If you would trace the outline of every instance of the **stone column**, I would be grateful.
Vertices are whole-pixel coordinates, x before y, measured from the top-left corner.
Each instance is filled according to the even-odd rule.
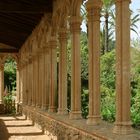
[[[49,101],[49,110],[47,111],[52,112],[56,112],[56,104],[57,98],[56,100],[57,94],[56,95],[57,87],[57,51],[56,53],[57,47],[57,41],[56,37],[51,37],[50,41],[49,42],[50,59],[50,86]]]
[[[88,16],[88,39],[89,57],[89,112],[88,117],[87,124],[92,125],[100,124],[99,123],[101,119],[100,112],[100,75],[100,14],[102,3],[100,0],[89,0],[86,5],[87,6]]]
[[[25,105],[28,105],[29,101],[29,87],[28,89],[29,83],[29,78],[28,67],[28,63],[26,59],[25,70],[26,75],[25,82],[26,87],[25,85],[26,89],[25,87],[26,91],[26,100],[27,104]]]
[[[28,96],[27,91],[28,93],[27,88],[27,66],[24,61],[23,75],[23,90],[24,98],[23,96],[24,102],[24,104],[27,105],[27,101],[29,101],[26,99],[28,98],[27,94]]]
[[[39,101],[39,57],[37,53],[36,58],[36,62],[35,60],[36,64],[35,62],[36,70],[36,106],[39,107],[40,106]]]
[[[130,116],[130,90],[131,92],[130,85],[130,11],[129,6],[130,0],[116,0],[116,120],[113,132],[115,133],[122,134],[129,134],[132,132]]]
[[[27,92],[28,96],[28,104],[30,107],[31,103],[31,62],[30,57],[27,64],[27,88],[28,94]]]
[[[42,95],[41,93],[42,97],[42,109],[45,110],[46,110],[45,97],[46,99],[45,90],[45,50],[46,49],[42,48],[42,57],[41,55],[42,59],[41,58],[42,62],[42,70],[41,74],[42,84],[41,86],[42,90]]]
[[[35,92],[36,94],[36,84],[35,86],[36,78],[35,79],[36,75],[35,70],[36,72],[35,63],[35,56],[33,56],[33,60],[32,64],[33,72],[32,70],[33,74],[33,80],[32,81],[33,83],[32,87],[33,85],[32,95],[33,101],[32,102],[32,106],[35,106],[36,102],[35,100],[36,96]]]
[[[16,73],[16,97],[17,97],[16,101],[17,107],[20,101],[20,83],[19,70],[19,66],[17,64]]]
[[[3,104],[3,99],[4,85],[4,65],[2,64],[0,64],[0,104]]]
[[[48,45],[45,49],[45,76],[44,74],[45,80],[45,84],[44,82],[45,86],[44,93],[45,93],[44,96],[44,109],[47,110],[49,106],[49,99],[50,85],[50,53],[48,47]]]
[[[20,82],[19,86],[20,84],[20,89],[19,94],[20,92],[20,98],[19,103],[22,104],[23,102],[23,66],[20,66]]]
[[[71,80],[71,106],[70,119],[77,119],[81,118],[81,69],[80,52],[80,34],[81,28],[80,30],[81,21],[81,17],[77,17],[73,16],[72,18],[71,16],[70,23],[70,27],[72,42],[71,54],[72,64],[72,68],[71,73],[72,71]]]
[[[22,66],[22,91],[23,103],[25,106],[25,82],[24,84],[25,76],[26,76],[25,73],[25,68],[23,63]]]
[[[29,62],[29,72],[28,70],[29,74],[29,93],[30,97],[29,101],[29,105],[32,105],[33,97],[33,64],[31,56],[30,55]]]
[[[42,88],[43,82],[42,76],[43,72],[43,55],[41,50],[39,50],[39,84],[38,82],[39,86],[39,94],[38,98],[39,102],[39,107],[42,108],[42,100],[43,86]],[[40,47],[40,49],[41,49],[41,48]]]
[[[60,42],[59,49],[59,86],[58,101],[58,114],[62,114],[63,115],[68,113],[67,110],[67,33],[66,29],[60,29],[59,36],[59,44]]]

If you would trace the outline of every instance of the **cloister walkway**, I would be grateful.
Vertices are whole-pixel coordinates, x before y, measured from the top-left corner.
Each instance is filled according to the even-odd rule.
[[[25,117],[21,116],[17,117],[15,116],[0,116],[0,140],[50,140],[47,135],[44,135],[42,131],[38,128],[34,126],[33,126],[31,121],[25,119]]]

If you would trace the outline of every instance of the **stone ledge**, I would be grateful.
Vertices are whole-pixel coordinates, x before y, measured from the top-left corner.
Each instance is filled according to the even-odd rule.
[[[47,132],[48,135],[52,134],[52,135],[57,137],[57,140],[140,140],[140,132],[134,130],[134,133],[130,135],[121,135],[113,134],[112,131],[113,125],[105,122],[102,122],[100,125],[96,126],[90,126],[86,124],[86,120],[84,119],[74,120],[70,120],[68,115],[59,115],[55,113],[48,113],[47,111],[45,112],[40,109],[37,109],[32,107],[24,106],[23,109],[23,114],[33,121],[33,123],[38,125],[43,131]]]

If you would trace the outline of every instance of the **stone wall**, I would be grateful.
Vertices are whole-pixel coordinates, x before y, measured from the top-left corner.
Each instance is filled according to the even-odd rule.
[[[43,111],[39,111],[39,110],[28,107],[23,107],[23,113],[28,119],[32,120],[34,125],[38,126],[45,133],[52,139],[50,140],[107,140],[106,138],[99,136],[93,135],[84,131],[80,129],[78,129],[61,121],[57,120],[54,118],[52,117],[54,116],[47,113],[43,113]]]

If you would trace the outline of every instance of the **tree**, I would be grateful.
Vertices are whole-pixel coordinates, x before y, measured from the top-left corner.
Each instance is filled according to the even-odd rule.
[[[130,27],[131,31],[135,32],[139,37],[138,30],[137,22],[139,22],[140,20],[139,14],[134,15],[133,11],[131,11],[131,22],[130,20],[131,26]]]
[[[102,15],[104,18],[105,20],[104,25],[103,29],[104,28],[105,39],[104,42],[105,40],[104,44],[104,48],[105,52],[108,52],[109,50],[109,19],[110,15],[112,12],[112,7],[114,3],[114,0],[102,0],[103,2]]]

